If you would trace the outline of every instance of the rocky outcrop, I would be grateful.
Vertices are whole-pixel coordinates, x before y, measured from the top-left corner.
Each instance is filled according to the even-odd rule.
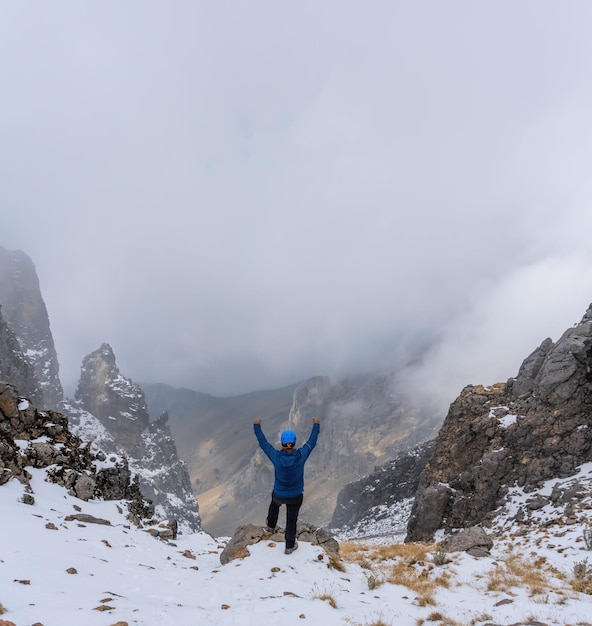
[[[37,402],[40,406],[59,409],[63,398],[63,391],[59,378],[59,367],[48,315],[41,293],[35,267],[31,259],[23,251],[8,251],[0,246],[0,303],[5,321],[20,345],[21,350],[34,372],[38,386],[31,389],[26,386],[21,388],[21,392]]]
[[[261,541],[266,540],[272,543],[280,543],[284,541],[284,529],[278,528],[275,533],[268,532],[265,528],[251,524],[247,524],[238,527],[220,555],[220,561],[224,565],[233,560],[250,556],[248,546],[253,545]],[[296,539],[300,542],[307,542],[323,547],[329,558],[329,562],[335,565],[339,560],[339,543],[327,530],[299,521],[297,525]]]
[[[108,344],[103,344],[99,349],[84,358],[75,401],[65,404],[75,431],[86,440],[91,441],[94,449],[105,454],[121,454],[126,457],[131,472],[137,479],[143,494],[155,503],[157,515],[166,520],[175,520],[181,531],[196,532],[202,529],[197,502],[193,494],[186,464],[180,460],[169,426],[167,412],[151,423],[141,387],[122,375],[117,366],[114,353]]]
[[[426,464],[433,446],[433,440],[414,447],[410,450],[401,454],[396,459],[376,468],[371,474],[357,481],[348,484],[339,493],[336,506],[329,527],[342,530],[352,528],[364,520],[371,510],[381,506],[390,508],[397,502],[413,498],[417,490],[420,475]]]
[[[592,306],[578,325],[567,330],[555,344],[548,338],[524,361],[515,379],[489,387],[467,386],[453,403],[435,442],[433,451],[421,478],[408,526],[407,541],[429,540],[439,528],[450,529],[487,524],[496,510],[504,506],[506,495],[512,486],[518,486],[528,493],[540,488],[547,480],[572,476],[578,467],[592,458]]]
[[[29,488],[22,501],[29,504],[34,504],[34,494],[30,488],[28,468],[45,468],[48,480],[66,488],[70,494],[84,500],[95,498],[127,500],[130,520],[139,525],[154,514],[154,506],[142,496],[137,481],[132,480],[126,460],[118,456],[107,459],[104,455],[91,453],[89,444],[84,442],[70,431],[67,416],[54,411],[40,411],[27,399],[20,396],[16,388],[8,383],[0,382],[0,486],[14,477]]]

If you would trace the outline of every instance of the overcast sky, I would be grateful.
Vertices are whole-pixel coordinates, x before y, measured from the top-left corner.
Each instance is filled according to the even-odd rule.
[[[384,371],[413,356],[417,347],[431,346],[418,377],[424,392],[451,402],[465,384],[497,382],[516,374],[522,360],[548,335],[554,340],[583,315],[592,298],[592,4],[588,1],[301,1],[17,1],[0,2],[0,246],[24,250],[36,264],[66,387],[78,379],[82,358],[105,341],[111,344],[123,374],[137,381],[162,382],[220,395],[282,386],[319,374],[338,376],[364,370]]]

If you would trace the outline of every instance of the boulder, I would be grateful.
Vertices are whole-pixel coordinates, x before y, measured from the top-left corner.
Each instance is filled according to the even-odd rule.
[[[493,541],[481,527],[473,527],[460,530],[458,533],[446,537],[441,544],[441,548],[447,552],[460,552],[464,551],[475,556],[483,556],[488,555],[493,545]]]
[[[284,538],[282,529],[277,529],[275,533],[271,534],[263,527],[251,524],[238,526],[220,556],[220,561],[224,565],[233,560],[250,556],[247,546],[256,544],[263,540],[281,542]],[[333,561],[339,560],[339,543],[327,530],[305,522],[298,522],[296,538],[300,542],[308,542],[312,544],[321,546]]]

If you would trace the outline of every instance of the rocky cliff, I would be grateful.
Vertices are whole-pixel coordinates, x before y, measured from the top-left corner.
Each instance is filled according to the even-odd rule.
[[[21,392],[32,398],[40,405],[50,408],[58,408],[63,399],[63,391],[59,378],[59,366],[46,307],[41,294],[37,274],[32,260],[22,251],[8,251],[0,246],[0,303],[4,320],[16,338],[27,361],[32,366],[39,388],[30,389],[22,386]]]
[[[73,428],[81,437],[93,443],[94,448],[110,453],[121,453],[127,458],[131,471],[138,477],[142,492],[154,502],[157,514],[166,519],[176,519],[180,529],[192,532],[202,530],[197,502],[193,494],[186,464],[180,460],[168,423],[168,413],[150,423],[148,410],[141,387],[122,375],[117,366],[114,353],[108,344],[103,344],[100,348],[84,358],[79,382],[74,401],[68,401],[65,406],[71,418]]]
[[[407,529],[407,541],[429,540],[440,527],[447,530],[481,524],[487,524],[495,512],[506,506],[508,491],[516,486],[528,493],[540,488],[546,481],[572,476],[580,465],[592,459],[592,305],[579,323],[565,332],[556,343],[547,339],[523,362],[516,377],[489,387],[467,386],[453,403],[435,442],[431,456],[421,477]],[[528,510],[520,509],[517,516],[528,517]],[[531,502],[532,509],[545,504]]]
[[[19,389],[23,389],[27,396],[34,402],[43,402],[43,398],[40,387],[39,382],[36,377],[33,367],[25,357],[22,351],[17,338],[11,331],[2,316],[2,308],[0,304],[0,380],[10,381]]]

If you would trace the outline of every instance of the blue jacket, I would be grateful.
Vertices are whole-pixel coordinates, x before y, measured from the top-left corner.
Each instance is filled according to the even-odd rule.
[[[320,425],[315,422],[308,440],[302,447],[289,452],[282,450],[276,450],[267,440],[259,424],[254,424],[254,431],[260,447],[274,465],[275,477],[273,491],[279,498],[287,498],[296,497],[302,494],[304,490],[304,465],[317,442],[318,435],[320,431]]]

